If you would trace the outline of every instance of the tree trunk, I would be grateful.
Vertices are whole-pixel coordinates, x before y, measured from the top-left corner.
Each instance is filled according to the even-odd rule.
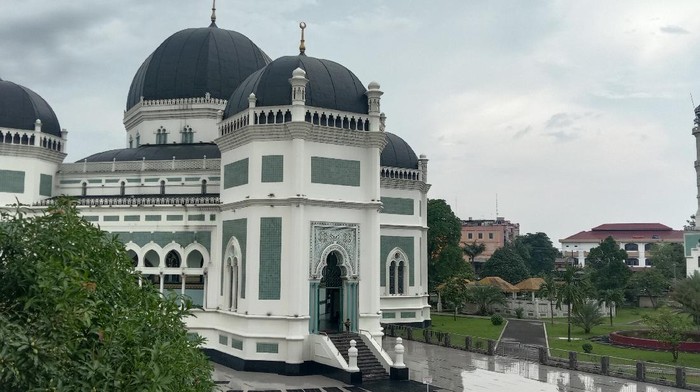
[[[610,322],[610,326],[613,326],[613,315],[612,310],[613,312],[612,304],[608,303],[609,309]]]
[[[567,341],[570,342],[571,342],[571,304],[570,301],[567,305],[567,316],[568,320],[567,331]]]
[[[455,306],[454,311],[453,320],[456,321],[456,318],[458,310],[457,306]]]
[[[553,302],[554,301],[550,300],[550,309],[551,323],[553,326],[554,322],[554,307]]]

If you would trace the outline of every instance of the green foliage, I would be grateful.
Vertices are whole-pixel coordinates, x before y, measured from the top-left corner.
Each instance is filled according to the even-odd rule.
[[[191,301],[175,296],[163,298],[158,291],[145,281],[141,288],[122,243],[80,218],[74,205],[63,198],[44,215],[28,217],[21,213],[3,214],[0,226],[0,352],[0,391],[37,391],[41,390],[72,391],[117,390],[136,391],[212,391],[211,366],[198,347],[204,341],[200,338],[189,338],[182,319],[190,315]]]
[[[686,263],[683,245],[678,243],[657,243],[652,246],[651,253],[651,257],[653,261],[653,269],[657,270],[669,280],[682,278],[686,276]]]
[[[558,286],[555,281],[554,275],[550,273],[544,277],[544,281],[539,290],[537,294],[541,298],[548,300],[550,304],[550,309],[551,323],[554,324],[554,304],[558,297]]]
[[[670,347],[674,362],[678,361],[680,343],[684,341],[686,333],[690,330],[691,326],[688,320],[687,316],[678,314],[673,312],[667,308],[660,308],[657,312],[643,316],[644,323],[650,328],[650,335],[655,339],[665,343]]]
[[[540,232],[536,233],[529,233],[523,236],[516,237],[516,248],[520,245],[527,251],[519,252],[523,258],[526,265],[529,271],[532,275],[546,274],[551,272],[554,268],[554,263],[559,251],[554,247],[549,237],[545,233]]]
[[[591,249],[586,259],[586,264],[591,274],[591,279],[597,291],[610,289],[617,290],[624,289],[630,276],[631,272],[625,263],[628,254],[622,249],[618,245],[612,237],[607,237],[599,246]]]
[[[492,324],[496,326],[501,325],[504,321],[503,317],[502,316],[498,314],[493,314],[490,319]]]
[[[571,341],[572,308],[574,308],[583,302],[585,298],[586,275],[581,270],[570,265],[567,265],[565,271],[561,274],[560,285],[557,290],[557,308],[561,309],[562,304],[567,304],[567,321],[568,327],[567,340]]]
[[[475,241],[472,243],[468,243],[463,246],[463,251],[468,257],[470,262],[473,264],[475,257],[479,255],[485,251],[486,247],[484,243],[478,243]]]
[[[498,276],[512,284],[516,284],[521,281],[530,277],[529,272],[521,256],[516,250],[514,246],[510,244],[506,245],[495,251],[490,259],[485,263],[481,272],[482,277],[493,276]]]
[[[473,273],[472,266],[463,260],[463,251],[460,246],[461,230],[461,223],[444,199],[429,199],[427,207],[428,239],[429,272],[428,270],[429,288],[432,292],[442,283],[455,276],[472,277]]]
[[[454,318],[456,321],[456,316],[460,307],[468,300],[468,288],[466,279],[459,277],[452,277],[437,288],[443,301],[450,305],[454,310]]]
[[[582,344],[582,348],[585,353],[592,353],[593,349],[593,345],[591,343],[587,342]]]
[[[516,318],[518,319],[522,319],[524,314],[524,308],[520,307],[519,307],[515,309]]]
[[[659,305],[656,298],[662,295],[664,291],[668,289],[670,282],[656,267],[652,267],[633,273],[627,284],[628,293],[632,295],[635,302],[636,302],[639,296],[649,296],[655,309]]]
[[[584,329],[584,333],[588,334],[594,326],[602,324],[604,319],[597,303],[589,301],[584,301],[575,307],[574,316],[572,322],[575,325]]]
[[[496,287],[488,285],[475,284],[468,286],[466,301],[470,303],[476,304],[478,308],[478,313],[481,315],[485,315],[491,312],[491,307],[494,305],[505,305],[507,301],[504,294]]]
[[[672,298],[683,306],[684,311],[691,315],[695,324],[700,326],[700,274],[696,270],[693,275],[681,281],[678,281],[674,288],[672,295]]]
[[[607,289],[609,290],[602,290],[597,293],[598,304],[601,305],[604,303],[608,306],[609,317],[611,327],[613,324],[613,307],[619,306],[623,301],[624,296],[622,290]]]

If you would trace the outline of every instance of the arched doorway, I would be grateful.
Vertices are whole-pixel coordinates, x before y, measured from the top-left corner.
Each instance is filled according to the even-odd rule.
[[[340,256],[338,252],[334,251],[329,253],[326,259],[326,265],[323,269],[321,275],[322,277],[319,283],[319,305],[318,330],[330,333],[342,331],[341,324],[344,319],[343,298],[343,272],[340,263]]]

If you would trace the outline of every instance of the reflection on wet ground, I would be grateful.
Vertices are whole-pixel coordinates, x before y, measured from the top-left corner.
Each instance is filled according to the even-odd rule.
[[[674,391],[682,391],[676,388],[660,386],[604,376],[566,370],[504,357],[491,357],[474,353],[404,340],[405,352],[405,362],[409,369],[410,379],[420,382],[425,377],[432,377],[434,386],[454,391],[516,390],[520,392],[541,391],[651,392]],[[384,349],[392,355],[395,343],[395,338],[384,338]]]

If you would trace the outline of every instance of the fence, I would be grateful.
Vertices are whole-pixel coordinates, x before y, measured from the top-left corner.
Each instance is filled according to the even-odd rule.
[[[384,324],[385,335],[393,337],[400,337],[404,339],[453,348],[489,355],[498,355],[517,358],[546,365],[585,372],[633,380],[700,391],[700,369],[679,367],[655,363],[622,358],[570,351],[533,345],[527,345],[516,342],[501,342],[497,345],[494,340],[439,331],[428,328],[416,328],[395,324]]]

